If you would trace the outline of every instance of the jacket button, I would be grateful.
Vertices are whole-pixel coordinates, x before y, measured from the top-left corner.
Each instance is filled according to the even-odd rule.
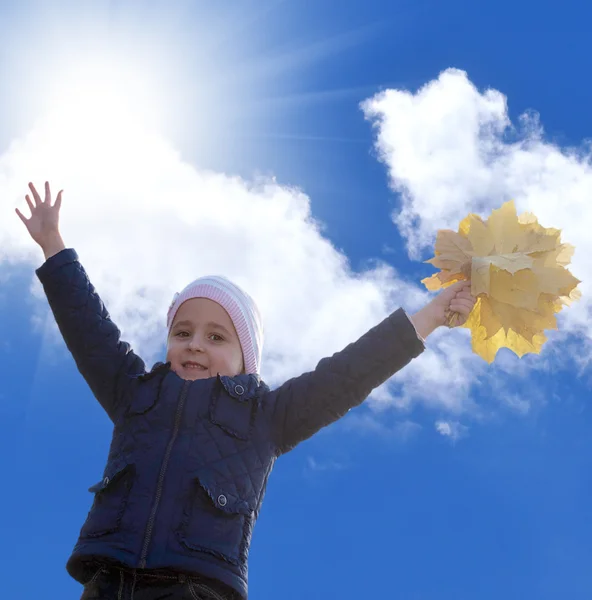
[[[218,498],[218,504],[223,507],[226,506],[227,502],[227,499],[225,495],[221,494]]]
[[[235,393],[239,396],[243,395],[245,391],[243,386],[239,385],[236,385],[234,389]]]
[[[109,477],[105,477],[103,481],[104,486],[105,485],[108,485],[110,481]]]

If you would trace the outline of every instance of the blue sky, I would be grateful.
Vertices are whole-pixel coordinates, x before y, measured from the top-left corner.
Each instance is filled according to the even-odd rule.
[[[592,328],[589,317],[592,173],[589,142],[592,132],[589,37],[592,10],[579,3],[488,2],[283,1],[193,2],[0,3],[0,318],[3,385],[0,389],[0,425],[3,594],[15,600],[79,597],[80,589],[63,568],[92,501],[87,489],[101,477],[110,437],[109,421],[95,402],[58,337],[33,273],[43,259],[13,212],[22,203],[28,180],[65,188],[62,229],[67,246],[75,247],[123,334],[149,363],[164,357],[164,314],[174,291],[205,272],[223,272],[251,291],[263,308],[267,338],[262,375],[273,384],[312,367],[319,358],[341,348],[399,305],[413,311],[428,298],[418,282],[433,271],[420,261],[430,258],[435,230],[454,226],[471,210],[485,214],[512,197],[520,210],[532,210],[546,227],[561,227],[565,241],[577,246],[572,271],[582,282],[583,300],[565,312],[541,355],[517,359],[504,350],[490,367],[472,354],[466,332],[439,332],[429,339],[426,353],[345,418],[279,460],[272,474],[250,553],[250,593],[253,600],[312,598],[490,599],[577,600],[591,597],[592,415],[589,403]]]

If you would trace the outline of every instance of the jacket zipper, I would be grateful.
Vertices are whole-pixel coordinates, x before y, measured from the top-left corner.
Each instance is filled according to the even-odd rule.
[[[155,499],[147,526],[144,541],[139,568],[145,568],[149,545],[151,540],[154,524],[161,496],[166,472],[173,446],[179,431],[183,410],[187,394],[188,388],[191,382],[185,382],[177,408],[175,419],[174,429],[167,447],[160,471]]]

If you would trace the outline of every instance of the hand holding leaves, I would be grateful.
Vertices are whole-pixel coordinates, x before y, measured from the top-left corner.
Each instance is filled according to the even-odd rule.
[[[447,322],[448,316],[452,313],[457,315],[456,320],[453,326],[463,325],[466,321],[475,306],[476,301],[475,297],[471,295],[471,281],[458,281],[442,291],[423,308],[412,316],[411,319],[418,333],[425,338],[433,331]]]
[[[457,232],[446,230],[438,230],[434,257],[428,261],[441,271],[422,281],[429,290],[439,290],[457,281],[472,279],[471,293],[478,299],[475,308],[464,325],[471,330],[473,350],[488,362],[492,362],[501,347],[507,347],[519,356],[529,353],[539,353],[546,339],[544,330],[557,328],[556,313],[581,295],[577,287],[580,281],[567,270],[574,248],[562,242],[560,229],[542,227],[532,213],[517,214],[514,202],[509,200],[486,219],[472,213],[461,221]],[[463,320],[451,304],[448,325],[463,324]]]

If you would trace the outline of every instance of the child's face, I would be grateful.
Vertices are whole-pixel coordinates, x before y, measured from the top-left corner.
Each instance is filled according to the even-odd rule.
[[[243,372],[243,361],[242,352],[237,333],[228,314],[222,306],[212,300],[204,298],[195,298],[184,302],[177,312],[169,335],[166,360],[171,362],[171,368],[177,375],[186,380],[194,380],[214,377],[218,374],[233,377]]]

